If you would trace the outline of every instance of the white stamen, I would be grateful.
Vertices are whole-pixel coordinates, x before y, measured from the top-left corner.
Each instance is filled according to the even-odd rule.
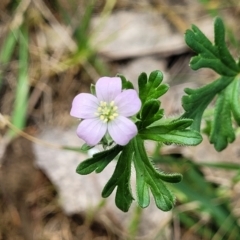
[[[94,114],[97,116],[104,122],[106,122],[114,120],[118,115],[117,111],[118,107],[116,106],[115,105],[114,101],[109,102],[111,103],[104,102],[106,101],[101,101],[98,108],[97,107],[97,112]]]

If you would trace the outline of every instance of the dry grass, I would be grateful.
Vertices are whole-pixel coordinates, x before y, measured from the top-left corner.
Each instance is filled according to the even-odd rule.
[[[16,1],[6,0],[1,0],[0,7],[0,44],[4,47],[4,41],[10,31],[17,29],[25,23],[29,31],[29,61],[28,70],[29,90],[27,117],[28,134],[33,135],[47,125],[54,125],[64,127],[70,126],[74,121],[69,115],[69,107],[74,96],[81,91],[85,92],[89,91],[89,85],[109,69],[114,69],[112,63],[105,64],[96,51],[95,46],[91,46],[91,37],[95,35],[86,26],[79,38],[75,36],[76,30],[83,20],[87,25],[87,19],[83,18],[88,6],[88,1],[44,0],[22,0],[15,10],[13,6]],[[91,222],[87,222],[83,212],[69,217],[63,212],[58,203],[58,193],[44,174],[33,167],[34,155],[31,148],[31,143],[20,137],[7,147],[3,160],[3,164],[0,170],[0,240],[20,240],[25,239],[33,240],[55,240],[63,239],[67,240],[92,239],[98,240],[113,239],[120,239],[122,233],[116,231],[113,224],[105,224],[95,216]],[[96,1],[92,11],[92,15],[105,13],[104,17],[119,9],[124,10],[144,11],[146,9],[150,11],[157,11],[169,21],[170,26],[179,32],[184,33],[185,29],[191,24],[197,6],[199,11],[197,19],[211,13],[207,12],[217,8],[226,18],[230,28],[234,29],[234,33],[239,33],[239,25],[234,20],[239,18],[240,6],[237,0],[227,1],[211,1],[205,5],[200,5],[199,2],[187,1],[187,5],[179,5],[179,1],[149,1],[145,0],[137,1],[110,1]],[[19,67],[18,63],[17,46],[8,64],[1,64],[2,84],[0,91],[0,101],[1,113],[10,118],[13,108]],[[172,77],[182,74],[186,70],[182,65],[186,56],[182,56],[168,69]],[[197,239],[194,231],[187,229],[185,233],[181,232],[179,223],[175,222],[174,229],[179,239]],[[233,190],[236,199],[239,194],[239,187],[235,186]],[[86,44],[86,48],[79,48],[78,41],[82,44]],[[65,22],[63,14],[68,14],[69,20]],[[1,133],[6,133],[6,126],[2,126]],[[240,39],[240,35],[236,35],[236,40]]]

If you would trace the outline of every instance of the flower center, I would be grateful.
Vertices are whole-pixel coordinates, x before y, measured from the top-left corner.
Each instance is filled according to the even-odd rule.
[[[113,120],[118,116],[118,112],[117,111],[118,107],[115,105],[114,101],[111,101],[110,103],[103,101],[101,101],[96,113],[94,114],[97,116],[104,122],[108,122]]]

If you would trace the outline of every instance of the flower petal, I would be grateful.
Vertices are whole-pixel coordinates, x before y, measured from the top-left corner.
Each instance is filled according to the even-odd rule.
[[[102,101],[110,102],[115,99],[116,96],[121,93],[122,87],[122,83],[120,78],[118,77],[103,77],[99,79],[96,84],[96,95],[99,100]]]
[[[78,94],[74,99],[72,103],[72,107],[70,113],[71,116],[84,119],[89,118],[94,118],[96,117],[95,112],[96,114],[99,103],[98,99],[93,95],[92,94],[84,93],[80,93],[82,94]]]
[[[113,140],[118,144],[123,146],[127,144],[137,133],[138,132],[137,129],[136,125],[130,120],[127,118],[122,116],[118,116],[114,121],[109,122],[108,127],[108,131]]]
[[[90,146],[94,146],[98,143],[99,143],[105,134],[107,130],[107,123],[105,123],[99,119],[97,118],[93,118],[95,119],[87,119],[82,121],[79,125],[77,129],[77,133],[78,137],[82,139]]]
[[[130,90],[126,90],[119,94],[114,100],[115,104],[118,108],[118,112],[120,116],[121,115],[127,117],[132,116],[138,112],[140,110],[141,106],[141,102],[137,93],[135,90],[129,89]]]

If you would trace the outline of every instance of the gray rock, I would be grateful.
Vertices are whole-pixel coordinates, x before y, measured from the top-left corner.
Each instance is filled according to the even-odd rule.
[[[145,12],[123,11],[119,11],[110,15],[107,20],[103,23],[101,17],[97,16],[92,20],[92,31],[94,32],[94,36],[92,39],[92,44],[98,51],[102,55],[110,60],[117,60],[129,58],[153,55],[157,55],[163,57],[175,54],[185,53],[188,48],[184,40],[184,35],[172,28],[167,19],[157,12]],[[196,23],[204,33],[212,36],[212,20],[209,18],[202,18],[200,22]],[[190,27],[191,25],[185,27]]]

